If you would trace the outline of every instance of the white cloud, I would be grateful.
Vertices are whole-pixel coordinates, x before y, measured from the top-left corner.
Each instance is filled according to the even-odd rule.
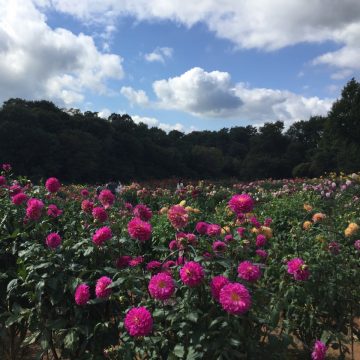
[[[144,90],[136,90],[131,87],[127,87],[123,86],[120,91],[122,95],[126,97],[130,102],[132,105],[136,105],[145,106],[149,103],[149,100]]]
[[[131,117],[135,123],[140,124],[138,123],[143,123],[149,126],[150,127],[157,127],[167,132],[171,131],[172,130],[177,130],[183,132],[188,132],[193,130],[193,127],[192,127],[186,131],[183,125],[179,123],[177,123],[173,125],[165,123],[160,122],[159,120],[153,117],[144,117],[136,115],[131,116]]]
[[[30,0],[0,0],[0,102],[10,97],[21,97],[29,99],[48,98],[67,106],[84,101],[84,92],[89,90],[104,94],[107,90],[106,83],[108,79],[119,79],[123,77],[122,59],[119,55],[103,53],[96,48],[93,38],[81,33],[77,35],[63,28],[52,29],[47,25],[45,15],[38,10]],[[46,5],[45,1],[37,0],[37,4]]]
[[[108,118],[112,113],[111,109],[105,108],[103,109],[98,112],[98,116],[101,118],[105,119],[109,119]]]
[[[321,99],[317,97],[306,97],[284,90],[278,90],[263,88],[251,88],[244,83],[233,84],[229,73],[217,71],[207,72],[200,68],[193,68],[182,75],[164,80],[158,80],[153,83],[153,88],[158,100],[154,105],[160,108],[178,110],[197,116],[215,118],[230,118],[255,122],[260,122],[281,120],[287,123],[303,119],[307,119],[312,115],[325,115],[332,105],[332,99]]]
[[[84,0],[76,2],[72,0],[49,0],[53,7],[60,11],[71,14],[84,21],[90,21],[108,23],[118,17],[131,15],[140,21],[170,20],[190,27],[197,23],[203,23],[220,38],[230,40],[238,47],[247,49],[254,48],[269,51],[304,42],[316,43],[328,41],[335,41],[341,49],[319,56],[316,60],[316,64],[326,64],[342,68],[360,69],[360,2],[356,0],[344,0],[340,1],[326,0],[315,0],[311,1],[297,0],[259,0],[247,1],[225,0],[199,0],[195,2],[178,0],[139,0],[135,1],[121,0]]]
[[[172,57],[173,53],[173,49],[169,47],[157,47],[153,52],[145,54],[144,57],[146,61],[151,62],[160,62],[164,64],[165,63],[165,59],[170,58]]]

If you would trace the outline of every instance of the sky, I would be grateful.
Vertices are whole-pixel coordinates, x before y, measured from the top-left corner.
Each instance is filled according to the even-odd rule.
[[[306,120],[313,115],[326,115],[332,104],[341,94],[341,90],[352,77],[358,78],[360,67],[360,0],[209,0],[53,0],[0,0],[0,103],[14,97],[30,100],[47,99],[62,107],[98,112],[100,116],[106,118],[112,113],[129,114],[135,122],[145,122],[149,127],[156,126],[168,131],[216,130],[226,127],[253,125],[258,126],[266,122],[284,121],[286,127],[299,120]]]

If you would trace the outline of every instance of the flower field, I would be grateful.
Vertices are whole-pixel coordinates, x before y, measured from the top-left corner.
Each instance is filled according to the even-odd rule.
[[[135,183],[123,187],[117,195],[103,189],[97,196],[94,186],[64,186],[58,179],[50,178],[40,184],[33,184],[25,178],[13,178],[11,165],[3,164],[0,180],[0,359],[50,358],[55,359],[237,359],[356,359],[359,338],[360,294],[360,175],[331,175],[317,179],[270,180],[226,185],[198,182],[177,190],[170,186],[140,185]]]

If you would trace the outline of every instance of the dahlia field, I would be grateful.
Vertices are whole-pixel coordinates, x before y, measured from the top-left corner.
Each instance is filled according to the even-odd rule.
[[[54,176],[36,185],[25,178],[14,178],[10,164],[2,164],[0,181],[0,359],[225,359],[359,359],[358,350],[360,305],[360,177],[357,173],[349,176],[333,174],[317,179],[270,180],[228,185],[195,182],[177,190],[173,186],[140,185],[135,183],[123,187],[115,194],[105,189],[97,195],[94,186],[64,185]]]

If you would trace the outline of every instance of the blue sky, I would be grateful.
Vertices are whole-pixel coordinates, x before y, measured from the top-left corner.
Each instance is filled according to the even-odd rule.
[[[269,121],[283,120],[287,127],[295,121],[319,114],[326,114],[348,80],[358,76],[360,65],[360,5],[358,1],[347,0],[342,3],[328,0],[318,0],[311,3],[305,0],[242,1],[234,0],[200,0],[196,3],[177,0],[140,0],[136,1],[116,0],[84,0],[76,2],[69,0],[0,0],[0,102],[12,97],[51,100],[61,107],[97,111],[105,118],[112,112],[130,114],[136,122],[144,122],[151,126],[158,126],[167,131],[174,129],[185,131],[208,129],[212,130],[239,125],[259,125]]]

